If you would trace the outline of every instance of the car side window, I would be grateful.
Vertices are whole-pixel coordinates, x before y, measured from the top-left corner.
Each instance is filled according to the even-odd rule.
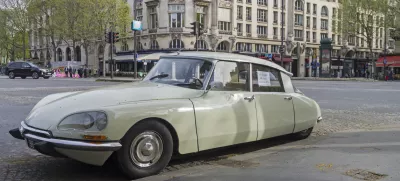
[[[30,64],[24,63],[22,65],[23,68],[30,68],[32,66],[28,65]]]
[[[256,64],[252,64],[252,68],[253,88],[253,92],[285,92],[283,87],[282,82],[280,71],[266,66]]]
[[[250,90],[249,81],[249,67],[250,67],[249,63],[232,62],[224,61],[219,61],[216,65],[213,73],[211,77],[209,85],[211,86],[210,90],[215,91],[248,91]]]

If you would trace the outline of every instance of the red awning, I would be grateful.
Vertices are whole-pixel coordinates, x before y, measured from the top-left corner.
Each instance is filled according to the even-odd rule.
[[[395,67],[400,67],[400,56],[392,56],[388,55],[390,56],[386,56],[386,60],[387,60],[386,66]],[[383,67],[384,63],[383,64],[384,58],[385,57],[380,57],[376,62],[376,66],[379,67]]]
[[[276,62],[281,62],[281,59],[280,54],[274,54],[272,59]],[[290,57],[283,57],[283,62],[286,63],[293,62],[293,59]]]

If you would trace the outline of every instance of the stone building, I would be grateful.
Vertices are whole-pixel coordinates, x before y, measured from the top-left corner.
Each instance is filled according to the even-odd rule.
[[[164,52],[180,50],[193,50],[197,48],[202,51],[213,51],[236,52],[251,54],[273,54],[272,60],[280,65],[279,47],[281,43],[281,7],[284,7],[283,29],[284,33],[285,57],[282,57],[285,68],[292,72],[294,76],[303,77],[312,75],[312,60],[319,61],[319,46],[322,38],[331,38],[333,47],[332,54],[332,60],[342,62],[331,66],[340,74],[350,73],[355,76],[354,72],[369,60],[376,59],[383,49],[383,35],[377,32],[373,55],[368,55],[369,50],[360,36],[351,37],[341,33],[338,18],[340,14],[338,0],[284,0],[283,5],[281,0],[137,0],[136,8],[137,12],[136,19],[141,20],[143,24],[143,31],[138,32],[137,48],[139,53],[139,57],[152,52]],[[79,64],[85,64],[85,52],[79,45],[74,48],[68,47],[64,43],[57,47],[57,53],[54,57],[49,48],[33,38],[39,34],[32,30],[31,37],[31,49],[32,57],[36,57],[41,61],[62,62],[75,61]],[[132,71],[133,48],[134,42],[131,32],[130,36],[124,37],[115,45],[116,53],[115,57],[120,71]],[[102,60],[108,60],[110,53],[109,45],[103,46],[99,43],[94,43],[89,49],[88,55],[89,59],[88,66],[94,69],[102,68]],[[190,24],[196,20],[204,24],[204,33],[197,42],[195,36],[190,34]],[[394,40],[388,39],[389,51],[394,50]],[[133,9],[135,0],[127,0]],[[326,71],[326,64],[322,64],[322,71]],[[382,27],[377,26],[379,32],[384,31]],[[73,53],[78,54],[75,59]]]

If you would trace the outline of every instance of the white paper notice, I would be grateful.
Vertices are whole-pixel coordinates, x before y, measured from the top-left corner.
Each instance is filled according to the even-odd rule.
[[[268,72],[261,71],[257,71],[258,83],[259,86],[271,86],[270,77],[270,73]]]

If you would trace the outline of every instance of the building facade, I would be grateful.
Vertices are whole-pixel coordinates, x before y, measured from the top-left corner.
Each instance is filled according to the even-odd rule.
[[[332,68],[340,75],[347,75],[355,76],[359,69],[364,72],[366,71],[365,62],[377,58],[384,48],[383,27],[375,26],[378,32],[375,37],[373,55],[369,55],[368,47],[362,37],[343,34],[338,20],[340,15],[338,0],[284,0],[282,4],[282,0],[138,0],[135,6],[133,0],[127,0],[133,10],[136,6],[136,19],[142,21],[143,30],[138,33],[137,46],[139,56],[145,52],[152,52],[200,49],[198,50],[231,52],[269,54],[273,54],[272,60],[279,64],[282,59],[284,67],[298,77],[308,77],[313,75],[313,61],[319,61],[319,51],[320,41],[325,38],[331,38],[333,47],[332,54],[332,60],[340,62],[332,64]],[[41,62],[47,61],[68,63],[70,61],[82,65],[86,64],[84,50],[78,44],[75,48],[69,47],[63,42],[58,46],[56,55],[52,54],[50,49],[37,39],[38,33],[32,30],[31,35],[31,55]],[[120,64],[119,69],[123,71],[133,71],[132,63],[134,42],[131,32],[130,36],[124,37],[115,45],[117,62],[129,62],[125,64]],[[109,59],[110,51],[109,44],[105,45],[101,41],[90,46],[88,54],[88,66],[94,69],[102,68],[102,62]],[[198,21],[204,25],[204,34],[200,36],[196,43],[196,37],[191,34],[191,22]],[[283,33],[285,49],[285,57],[278,56],[281,43],[281,23],[283,23]],[[394,50],[394,40],[389,38],[387,42],[387,49],[390,51]],[[321,62],[321,72],[327,71],[327,62]],[[284,13],[282,22],[281,11],[282,5]]]

